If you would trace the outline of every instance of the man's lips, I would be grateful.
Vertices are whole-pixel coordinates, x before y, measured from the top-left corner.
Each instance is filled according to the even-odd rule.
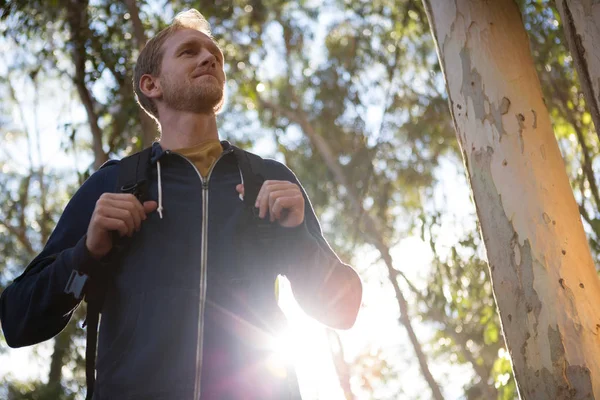
[[[196,73],[192,75],[192,79],[193,79],[204,76],[210,76],[218,80],[216,76],[215,76],[209,72],[202,72],[200,73]]]

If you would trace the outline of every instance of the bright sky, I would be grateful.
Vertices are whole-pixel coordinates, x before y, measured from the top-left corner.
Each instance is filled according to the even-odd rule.
[[[392,360],[401,372],[396,382],[391,382],[388,389],[380,392],[381,398],[392,398],[402,388],[402,399],[420,399],[429,397],[429,390],[421,376],[413,349],[408,341],[404,328],[397,324],[397,306],[391,286],[387,284],[379,285],[378,281],[386,281],[385,267],[377,262],[378,254],[369,249],[364,249],[359,265],[355,265],[367,283],[364,293],[364,307],[354,328],[346,332],[340,332],[347,358],[350,362],[361,350],[369,347],[380,348],[392,355]],[[288,290],[282,290],[281,301],[290,319],[292,329],[287,337],[278,339],[280,351],[279,358],[291,358],[296,365],[305,400],[342,400],[343,396],[337,381],[324,329],[317,323],[304,315],[295,303]],[[66,121],[71,119],[85,124],[85,115],[81,107],[72,107],[78,102],[63,95],[70,88],[58,82],[48,82],[38,112],[32,114],[33,104],[25,100],[35,97],[31,87],[23,84],[17,86],[17,91],[27,111],[24,122],[17,112],[13,112],[13,120],[17,126],[24,123],[33,128],[35,122],[32,115],[37,115],[41,141],[41,160],[46,164],[52,159],[52,169],[72,169],[75,162],[80,170],[92,160],[86,155],[74,161],[72,157],[62,156],[61,142],[65,136],[56,128]],[[443,206],[452,214],[443,225],[439,240],[451,246],[462,223],[469,220],[473,208],[461,166],[445,159],[438,172],[441,183],[432,200],[438,208]],[[45,360],[51,355],[51,342],[30,348],[9,350],[0,357],[0,378],[5,375],[20,380],[35,378],[45,379],[48,365],[39,363],[35,351]],[[417,287],[422,287],[429,268],[431,257],[429,246],[416,237],[406,237],[392,251],[396,267],[404,272]],[[471,369],[444,362],[431,362],[430,366],[434,375],[441,384],[448,399],[459,399],[463,393],[462,387],[471,376]],[[4,135],[2,151],[12,154],[19,165],[26,165],[28,158],[27,149],[23,141]],[[415,320],[415,330],[427,351],[427,340],[433,336],[432,331]],[[255,150],[260,154],[272,154],[273,146],[267,141],[263,141]],[[377,125],[380,111],[373,109],[368,118]],[[368,399],[361,393],[358,382],[352,382],[359,399]],[[7,60],[0,57],[0,73],[4,76]],[[0,54],[6,54],[6,43],[0,38]],[[90,139],[82,134],[81,141]]]

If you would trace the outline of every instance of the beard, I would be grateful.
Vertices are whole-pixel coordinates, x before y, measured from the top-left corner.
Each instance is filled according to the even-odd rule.
[[[163,77],[163,100],[166,105],[175,110],[203,114],[216,114],[221,111],[224,104],[224,83],[218,82],[217,78],[205,77],[200,77],[185,81],[168,75]]]

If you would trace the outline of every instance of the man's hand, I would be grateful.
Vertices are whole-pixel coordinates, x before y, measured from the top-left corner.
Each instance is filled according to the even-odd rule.
[[[112,231],[117,231],[120,236],[131,236],[140,229],[142,221],[147,218],[146,214],[153,212],[157,207],[156,201],[147,201],[142,205],[134,195],[125,193],[103,193],[97,202],[88,227],[86,241],[86,246],[94,258],[99,259],[106,255],[113,248]]]
[[[257,196],[255,207],[259,208],[259,217],[264,219],[268,211],[271,222],[278,221],[281,226],[286,227],[298,227],[304,220],[305,202],[300,187],[296,184],[288,181],[266,180],[263,184]],[[236,190],[243,196],[244,190],[243,184],[236,185]]]

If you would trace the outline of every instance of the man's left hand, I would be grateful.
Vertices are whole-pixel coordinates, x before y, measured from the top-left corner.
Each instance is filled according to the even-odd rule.
[[[264,218],[269,213],[271,222],[278,221],[281,226],[290,228],[299,226],[304,220],[305,201],[300,188],[297,184],[288,181],[268,180],[263,183],[256,200],[255,207],[259,208],[259,217]],[[243,184],[236,185],[236,189],[243,197],[244,191]]]

